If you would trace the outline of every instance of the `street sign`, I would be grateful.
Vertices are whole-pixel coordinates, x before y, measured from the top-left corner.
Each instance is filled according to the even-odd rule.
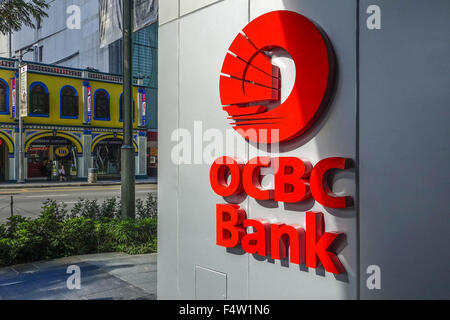
[[[142,126],[146,126],[147,124],[146,106],[146,94],[144,91],[142,94]]]
[[[89,85],[87,88],[87,122],[90,123],[92,119],[91,102],[91,88]]]
[[[55,149],[55,154],[59,157],[65,157],[69,155],[69,150],[67,146],[62,146]]]
[[[16,79],[15,77],[11,79],[12,87],[12,114],[11,118],[16,118]]]
[[[20,93],[19,98],[19,111],[20,117],[26,117],[28,114],[28,96],[27,91],[28,87],[27,82],[27,65],[20,67],[19,86]]]

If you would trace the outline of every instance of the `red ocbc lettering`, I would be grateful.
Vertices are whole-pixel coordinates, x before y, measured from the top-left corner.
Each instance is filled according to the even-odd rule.
[[[242,190],[241,176],[241,172],[243,165],[231,157],[225,156],[219,158],[215,160],[211,167],[210,172],[210,180],[211,186],[215,193],[225,197],[234,195],[239,194]],[[231,177],[229,185],[227,183],[228,173]]]
[[[308,163],[294,157],[281,157],[276,160],[275,175],[275,201],[279,201],[293,203],[302,201],[310,198],[309,183],[304,179],[308,177],[311,170],[311,165]]]
[[[350,167],[350,163],[349,159],[336,157],[328,158],[319,161],[313,168],[309,162],[295,157],[282,157],[271,159],[268,157],[257,157],[250,160],[245,166],[234,159],[230,157],[220,157],[212,164],[210,172],[210,182],[212,187],[216,194],[225,197],[237,194],[244,190],[251,197],[258,200],[266,200],[273,199],[276,201],[294,203],[306,200],[312,196],[316,201],[326,207],[333,208],[345,208],[353,205],[353,199],[349,196],[344,196],[340,197],[333,195],[327,180],[328,173],[333,169],[346,169]],[[271,190],[263,189],[261,185],[261,167],[270,167],[273,162],[275,165],[275,190]],[[227,184],[228,175],[230,176],[229,183]]]
[[[268,157],[257,157],[250,160],[245,166],[243,172],[243,185],[244,189],[248,195],[255,199],[260,200],[266,200],[273,199],[273,190],[263,190],[261,184],[261,167],[270,167],[271,163],[271,159]]]
[[[346,169],[350,167],[350,162],[348,159],[336,157],[327,158],[320,161],[315,165],[311,173],[310,180],[311,193],[312,193],[314,199],[324,206],[331,208],[345,208],[351,206],[353,201],[352,197],[346,196],[341,197],[333,196],[330,188],[327,182],[327,175],[331,169]]]

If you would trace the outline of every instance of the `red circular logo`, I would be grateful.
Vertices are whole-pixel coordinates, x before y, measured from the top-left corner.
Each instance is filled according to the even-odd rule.
[[[305,17],[292,11],[273,11],[260,16],[249,23],[236,37],[229,48],[223,63],[219,86],[221,103],[232,121],[232,127],[248,140],[261,143],[273,143],[286,141],[297,137],[303,133],[315,122],[323,108],[328,102],[334,77],[334,59],[328,39],[318,27]],[[273,64],[267,52],[277,48],[284,49],[289,53],[295,65],[295,82],[291,92],[284,102],[273,109],[269,109],[268,105],[280,101],[281,77],[279,68]],[[270,133],[277,132],[276,136]]]

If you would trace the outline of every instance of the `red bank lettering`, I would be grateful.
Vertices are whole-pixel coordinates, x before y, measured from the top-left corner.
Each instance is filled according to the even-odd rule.
[[[306,255],[306,267],[317,268],[320,262],[326,271],[336,274],[346,271],[336,254],[330,250],[331,246],[341,233],[337,232],[324,232],[324,223],[322,213],[316,212],[306,212],[306,232],[300,225],[287,225],[279,223],[270,224],[269,222],[263,219],[246,219],[246,214],[244,210],[237,205],[223,204],[216,205],[217,214],[217,245],[230,248],[241,244],[243,250],[250,254],[257,254],[261,256],[271,256],[272,259],[282,259],[287,258],[289,250],[289,261],[296,264],[301,264],[305,262]],[[246,228],[253,227],[255,232],[247,233]]]
[[[216,244],[222,246],[230,248],[236,246],[240,243],[242,238],[245,234],[245,230],[243,226],[243,222],[246,218],[246,212],[237,205],[223,204],[216,204]]]

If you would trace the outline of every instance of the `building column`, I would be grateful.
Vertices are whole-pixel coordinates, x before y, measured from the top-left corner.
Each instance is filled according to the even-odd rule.
[[[138,137],[137,136],[138,142],[137,140],[138,148],[138,155],[136,159],[136,175],[140,176],[147,175],[147,136],[145,131],[140,131]]]
[[[16,171],[16,167],[15,162],[16,164],[15,154],[9,154],[8,152],[8,181],[15,181],[17,180]]]
[[[80,173],[79,177],[82,178],[87,178],[88,174],[88,169],[92,167],[92,157],[91,153],[92,135],[90,130],[84,130],[82,138],[83,148],[83,155],[80,159],[80,164],[79,162],[80,169]]]
[[[88,169],[92,167],[91,142],[92,144],[92,133],[90,129],[84,129],[82,138],[83,150],[83,155],[79,159],[79,178],[87,178],[88,174]],[[92,118],[92,112],[91,89],[90,84],[88,80],[83,80],[83,89],[82,93],[83,101],[83,125],[90,125]],[[86,71],[83,71],[83,78],[87,78],[88,75]]]
[[[9,170],[13,173],[13,178],[10,176],[9,180],[12,180],[17,181],[19,175],[18,170],[19,172],[19,147],[18,149],[19,143],[19,139],[20,135],[19,134],[19,129],[17,125],[14,129],[13,137],[15,149],[14,147],[14,157],[11,162],[10,160],[10,165],[11,165]],[[24,164],[25,162],[26,164],[26,159],[24,159]],[[27,165],[25,164],[25,169]],[[24,137],[24,135],[21,136]],[[25,152],[24,155],[25,157]]]

